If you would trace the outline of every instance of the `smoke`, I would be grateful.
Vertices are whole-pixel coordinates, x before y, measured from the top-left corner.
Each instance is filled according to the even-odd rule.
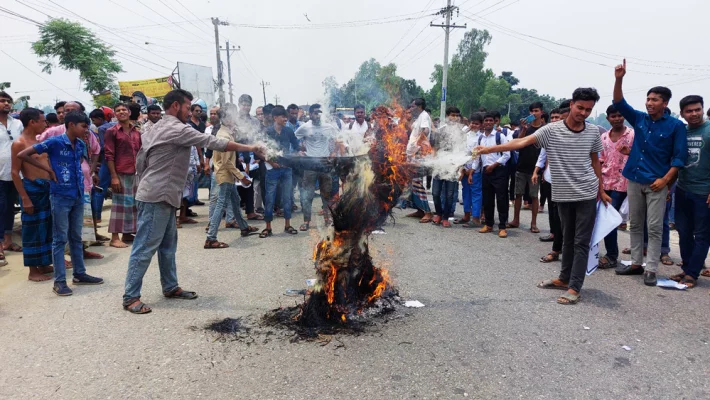
[[[430,154],[421,161],[421,165],[431,170],[432,176],[447,180],[457,180],[459,175],[459,169],[466,163],[472,159],[472,156],[467,149],[467,134],[463,131],[464,125],[452,122],[447,122],[447,124],[442,126],[435,132],[431,133],[431,138],[438,150],[434,153]]]

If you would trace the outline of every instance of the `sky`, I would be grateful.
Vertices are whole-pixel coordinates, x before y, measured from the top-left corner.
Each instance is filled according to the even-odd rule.
[[[119,81],[156,78],[170,75],[178,61],[212,67],[216,78],[214,30],[209,17],[217,17],[230,25],[220,27],[220,42],[241,47],[231,58],[235,100],[242,93],[252,94],[255,104],[263,103],[262,81],[269,83],[265,87],[267,102],[307,104],[323,100],[322,80],[333,75],[341,85],[353,77],[361,63],[373,57],[382,64],[396,63],[399,75],[414,80],[426,90],[433,85],[429,80],[434,64],[443,62],[444,31],[428,24],[443,22],[441,17],[432,15],[447,3],[443,0],[262,0],[214,0],[195,2],[184,0],[2,0],[1,6],[39,22],[46,22],[50,16],[67,18],[86,25],[102,40],[116,47],[124,71],[117,76]],[[596,87],[602,98],[594,112],[602,113],[611,102],[614,66],[627,57],[626,98],[634,106],[642,109],[648,87],[666,85],[674,92],[669,107],[677,113],[679,100],[688,94],[710,95],[710,53],[703,51],[710,2],[690,0],[671,8],[667,0],[599,0],[584,2],[553,0],[451,0],[461,11],[451,21],[471,28],[488,29],[493,38],[485,66],[498,74],[511,70],[520,81],[519,87],[533,88],[556,97],[569,97],[576,86]],[[31,95],[31,105],[49,105],[58,100],[76,99],[91,105],[91,95],[82,91],[77,72],[56,69],[51,75],[42,72],[29,44],[38,37],[38,26],[0,12],[0,55],[2,62],[0,81],[13,83],[8,92],[14,96]],[[449,57],[454,53],[466,29],[452,29]]]

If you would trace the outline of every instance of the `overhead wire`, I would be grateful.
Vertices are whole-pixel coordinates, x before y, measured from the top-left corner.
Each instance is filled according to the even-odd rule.
[[[264,29],[322,29],[345,28],[349,28],[374,25],[394,23],[419,19],[424,16],[415,16],[422,12],[419,12],[368,20],[349,21],[345,21],[325,23],[284,25],[276,25],[248,23],[231,23],[232,26],[241,28]],[[430,10],[424,12],[431,12],[425,16],[434,16],[438,10]]]
[[[399,39],[395,44],[387,53],[383,58],[383,59],[387,59],[387,58],[392,52],[402,41],[411,30],[415,26],[417,22],[416,21],[411,24],[411,25]],[[424,10],[422,11],[422,15],[425,11],[435,0],[431,0],[424,6]]]
[[[55,88],[72,97],[74,97],[74,96],[47,79],[41,75],[37,73],[28,67],[23,63],[22,63],[6,52],[4,50],[0,49],[0,53],[1,52],[21,66],[29,71],[41,79],[47,82],[51,85],[55,87]]]
[[[190,25],[194,27],[199,31],[206,34],[209,37],[213,36],[211,32],[209,32],[205,31],[204,28],[199,27],[195,24],[186,19],[183,15],[179,13],[169,5],[167,4],[162,0],[157,0],[162,4],[166,7],[166,8],[170,10],[175,14],[179,16],[182,20],[189,22]]]

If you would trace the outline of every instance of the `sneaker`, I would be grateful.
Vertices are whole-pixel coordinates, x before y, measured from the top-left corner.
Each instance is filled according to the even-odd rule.
[[[73,279],[73,284],[78,285],[94,285],[103,284],[104,282],[103,278],[98,277],[94,277],[87,274],[84,274],[80,275],[75,275]]]
[[[657,284],[657,280],[656,273],[654,272],[646,271],[644,274],[644,284],[648,286],[656,286]]]
[[[61,296],[71,296],[74,292],[67,286],[66,281],[55,281],[53,288],[53,291],[56,295]]]
[[[633,269],[631,265],[628,266],[621,264],[616,269],[615,273],[618,275],[641,275],[645,272],[643,267],[634,268]]]

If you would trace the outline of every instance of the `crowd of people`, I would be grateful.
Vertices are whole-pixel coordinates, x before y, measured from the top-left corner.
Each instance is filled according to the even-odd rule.
[[[198,188],[209,188],[209,210],[204,249],[223,249],[230,246],[218,240],[220,227],[239,229],[242,237],[256,235],[265,239],[274,235],[273,219],[283,217],[285,235],[296,235],[317,226],[328,227],[331,223],[330,211],[337,202],[344,180],[333,165],[334,158],[359,154],[378,138],[377,110],[356,104],[352,120],[344,120],[316,103],[304,110],[294,104],[257,107],[251,116],[252,98],[245,94],[236,103],[208,109],[183,90],[169,91],[161,106],[142,107],[131,102],[89,111],[78,101],[58,102],[50,115],[32,107],[22,110],[17,118],[11,115],[12,97],[0,91],[0,221],[4,233],[0,263],[7,264],[3,251],[21,251],[32,282],[54,279],[53,292],[62,297],[73,293],[66,280],[66,269],[72,267],[72,284],[103,284],[102,278],[88,275],[84,260],[103,258],[89,246],[106,244],[119,249],[131,247],[122,305],[129,312],[140,314],[152,311],[141,299],[142,278],[157,251],[163,295],[170,298],[195,299],[198,294],[179,287],[176,269],[177,228],[196,223],[193,207],[200,204]],[[599,269],[615,268],[618,275],[643,275],[644,284],[655,287],[659,262],[671,266],[669,235],[672,222],[680,237],[680,273],[669,277],[692,288],[703,272],[710,241],[710,123],[705,119],[703,98],[689,95],[680,101],[680,114],[686,123],[672,116],[668,107],[672,91],[662,86],[648,90],[645,112],[634,110],[624,99],[622,87],[626,62],[615,69],[614,101],[606,110],[610,130],[586,122],[600,98],[594,88],[579,88],[557,108],[546,110],[540,102],[531,103],[528,118],[502,126],[500,113],[480,110],[465,118],[454,105],[446,109],[446,121],[432,120],[423,98],[413,99],[404,117],[409,136],[405,151],[411,164],[423,163],[440,155],[461,152],[469,161],[445,170],[413,177],[399,205],[416,210],[407,216],[442,227],[478,228],[481,234],[494,232],[497,212],[497,237],[508,238],[508,230],[521,228],[521,209],[531,210],[530,233],[538,234],[537,218],[547,202],[550,233],[539,238],[553,246],[540,262],[562,261],[559,277],[538,283],[539,288],[565,290],[558,303],[577,304],[586,274],[590,244],[599,206],[628,210],[631,247],[622,251],[631,255],[631,265],[621,264],[616,229],[604,238],[606,254],[599,259]],[[98,234],[104,201],[111,196],[109,238]],[[16,202],[21,206],[22,246],[12,241]],[[298,192],[304,222],[298,227],[291,225]],[[321,197],[318,219],[311,212],[316,192]],[[453,217],[461,193],[464,217]],[[253,225],[255,220],[266,223],[262,230]]]

